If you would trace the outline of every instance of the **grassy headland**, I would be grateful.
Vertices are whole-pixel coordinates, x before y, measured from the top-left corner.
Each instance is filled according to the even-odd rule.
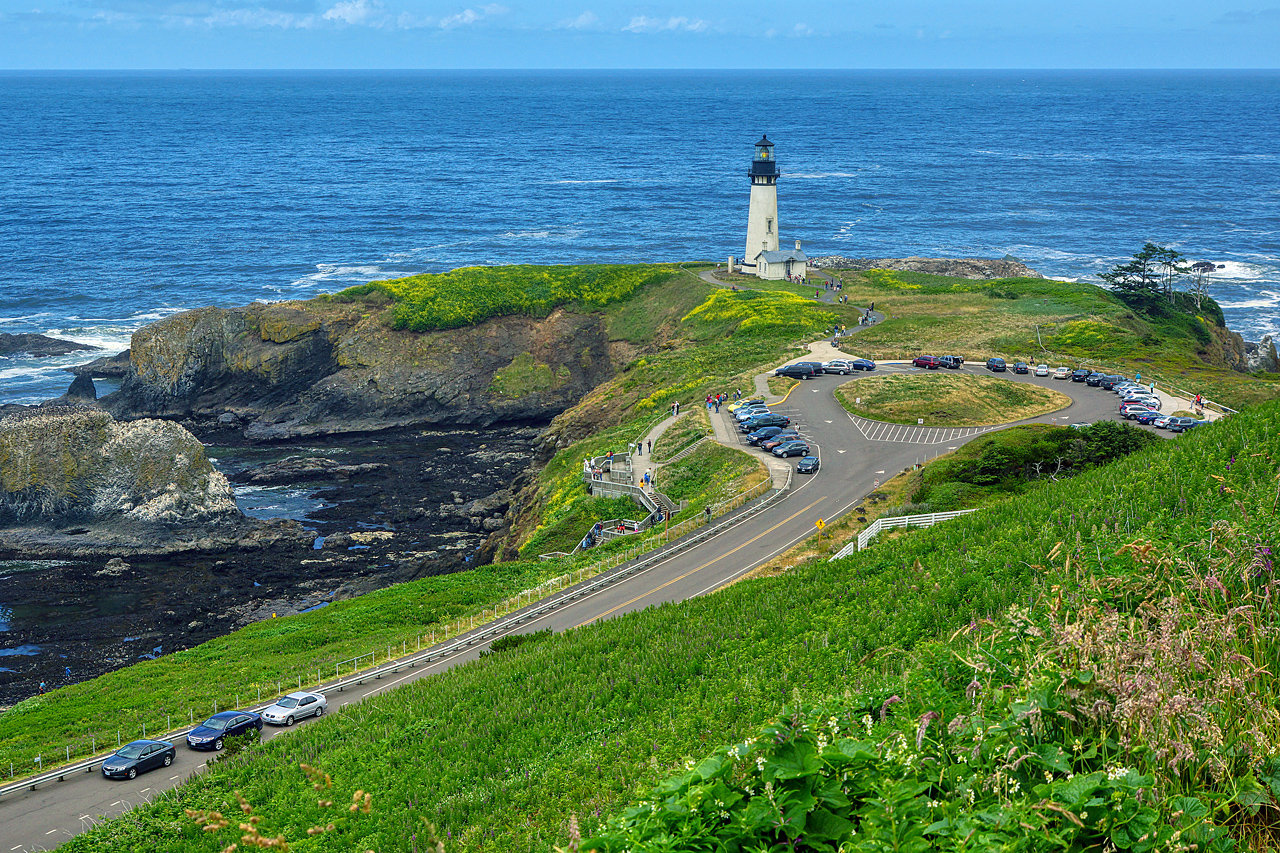
[[[67,849],[218,850],[231,839],[200,832],[181,815],[184,807],[223,808],[237,789],[291,839],[331,819],[304,784],[298,761],[324,766],[345,790],[374,791],[374,811],[343,814],[336,831],[299,842],[298,850],[406,849],[421,817],[436,822],[453,850],[545,850],[566,840],[569,814],[578,814],[588,834],[686,761],[748,736],[795,699],[842,703],[840,714],[899,696],[898,711],[873,722],[873,739],[914,738],[919,714],[953,708],[975,679],[991,707],[1023,700],[1045,670],[1023,664],[1057,648],[1034,645],[1105,604],[1122,613],[1177,592],[1188,625],[1226,603],[1204,598],[1203,565],[1237,599],[1260,594],[1235,581],[1273,540],[1275,436],[1267,425],[1277,408],[1271,405],[1063,483],[1030,483],[1019,499],[941,528],[894,537],[844,562],[803,564],[782,576],[740,583],[714,596],[657,608],[520,647],[404,688],[245,753],[171,795],[71,842]],[[838,323],[856,324],[856,306],[873,300],[893,318],[850,343],[987,357],[995,319],[1017,304],[1010,335],[1025,334],[1037,302],[1061,323],[1074,314],[1109,317],[1117,308],[1099,288],[1038,280],[985,281],[845,279],[850,306],[822,305],[784,289],[730,292],[676,271],[602,307],[619,373],[555,421],[550,431],[560,448],[522,497],[508,553],[535,554],[580,536],[587,520],[618,509],[592,504],[579,482],[582,457],[624,448],[660,419],[670,402],[694,403],[713,391],[732,390]],[[693,511],[760,474],[739,453],[707,446],[668,473]],[[956,628],[986,619],[1030,658],[1001,657],[990,671],[964,664],[974,656],[945,644]],[[1115,745],[1105,757],[1155,772],[1159,756],[1132,750],[1133,732],[1104,732],[1084,717],[1069,735]],[[200,659],[209,667],[259,667],[271,652],[250,633]],[[1222,791],[1241,768],[1203,738],[1192,745],[1230,774],[1160,782],[1170,791]],[[472,595],[502,597],[558,566],[520,562],[488,593],[458,587],[453,607],[474,606]],[[1237,742],[1254,743],[1255,718],[1233,703],[1197,706]],[[358,620],[344,626],[339,606],[245,630],[272,631],[306,617],[343,630],[335,635],[372,646]],[[68,720],[46,718],[40,725],[74,729],[95,696],[122,694],[99,680],[63,707]],[[169,664],[166,678],[212,679],[175,655],[142,666]],[[366,595],[371,620],[380,594],[410,602],[445,579],[428,579],[420,588]],[[1010,633],[1006,611],[1016,601],[1041,633]],[[1147,357],[1140,335],[1117,358]],[[388,287],[352,298],[409,299]],[[1269,645],[1239,646],[1258,661],[1275,652]],[[1189,553],[1205,554],[1204,564],[1186,568],[1176,560]],[[1238,677],[1245,665],[1223,658],[1224,671]],[[1118,550],[1140,538],[1154,551]],[[156,680],[146,693],[162,695],[170,683]],[[1147,571],[1166,558],[1178,571]],[[1241,376],[1242,399],[1258,383]],[[1152,623],[1139,621],[1115,630],[1138,631]],[[1248,688],[1270,690],[1253,677]]]
[[[909,835],[950,849],[972,834],[1031,850],[1111,843],[1129,850],[1175,849],[1173,830],[1207,847],[1219,823],[1250,833],[1251,814],[1273,802],[1266,788],[1277,751],[1274,686],[1264,667],[1278,652],[1271,601],[1277,437],[1271,426],[1280,406],[1271,404],[1064,482],[1035,484],[1021,498],[935,528],[894,537],[844,561],[805,563],[778,577],[740,583],[714,596],[656,608],[537,642],[411,685],[250,751],[152,804],[70,842],[68,851],[120,849],[220,850],[227,842],[186,822],[182,808],[225,808],[239,790],[271,827],[294,839],[330,820],[296,765],[310,762],[333,774],[341,789],[373,791],[372,812],[343,814],[333,831],[306,842],[314,850],[399,849],[424,817],[437,825],[450,850],[544,850],[565,842],[572,813],[588,835],[602,831],[608,814],[623,814],[599,849],[651,850],[654,827],[709,850],[732,828],[768,845],[817,821],[883,841],[888,831],[873,800],[890,796],[911,819],[899,824]],[[717,813],[774,808],[763,792],[812,784],[820,788],[852,760],[859,780],[824,802],[798,797],[782,821],[721,820],[687,804],[693,792],[724,784]],[[744,743],[785,709],[818,701],[822,710],[786,711],[788,723],[748,742],[743,760],[698,764],[722,745]],[[681,767],[691,771],[655,790],[655,783]],[[776,771],[789,749],[796,764],[784,775]]]

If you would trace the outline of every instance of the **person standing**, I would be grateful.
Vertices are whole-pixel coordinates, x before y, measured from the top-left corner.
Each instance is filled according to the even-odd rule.
[[[43,679],[39,684],[39,694],[44,695],[46,692],[47,686]]]
[[[649,439],[647,443],[647,452],[650,456],[652,452],[652,439]]]

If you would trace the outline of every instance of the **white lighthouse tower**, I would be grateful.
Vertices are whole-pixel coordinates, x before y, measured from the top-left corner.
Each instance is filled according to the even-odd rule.
[[[778,169],[774,156],[774,144],[763,135],[761,140],[755,144],[755,152],[749,173],[751,185],[746,248],[743,257],[744,266],[755,266],[757,256],[763,251],[776,252],[779,248],[777,190]]]

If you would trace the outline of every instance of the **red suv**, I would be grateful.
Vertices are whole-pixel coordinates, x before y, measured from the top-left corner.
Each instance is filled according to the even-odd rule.
[[[912,364],[915,367],[922,367],[928,369],[938,369],[942,366],[942,362],[940,358],[935,356],[919,356],[913,359]]]

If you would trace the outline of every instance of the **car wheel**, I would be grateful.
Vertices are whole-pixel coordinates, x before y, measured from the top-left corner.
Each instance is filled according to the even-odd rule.
[[[170,755],[166,755],[163,761],[163,765],[167,767],[171,765],[173,761],[173,756]]]
[[[325,710],[324,706],[319,706],[316,711],[314,716],[319,717],[323,715]]]
[[[137,771],[136,768],[130,768],[127,775],[130,780],[135,779],[137,775]]]
[[[293,726],[295,721],[294,716],[290,715],[285,720],[285,726]]]
[[[221,751],[224,746],[224,742],[222,738],[218,738],[214,743],[214,751]]]

